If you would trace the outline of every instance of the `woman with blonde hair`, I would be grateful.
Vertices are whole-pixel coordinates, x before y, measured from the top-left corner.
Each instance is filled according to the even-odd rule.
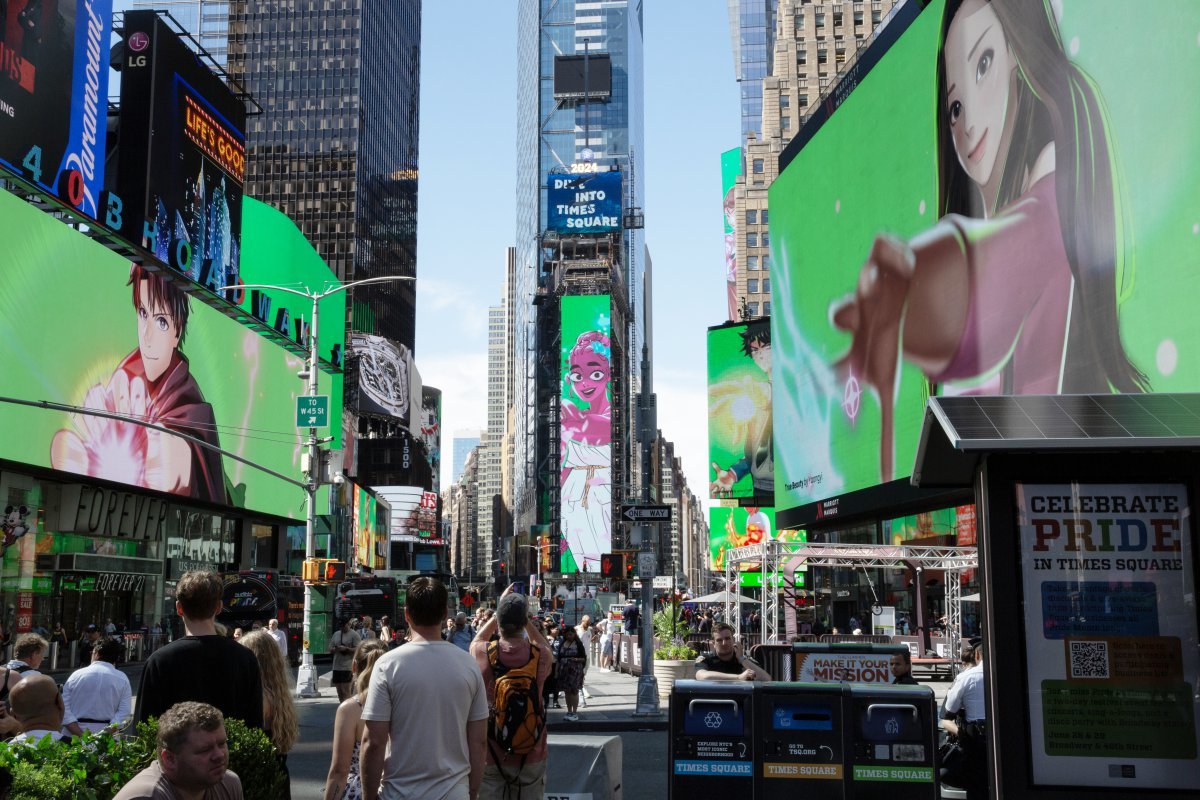
[[[341,703],[337,709],[334,726],[332,759],[322,800],[361,800],[362,790],[359,769],[360,746],[365,728],[365,723],[361,718],[362,711],[370,681],[371,673],[376,662],[388,649],[387,644],[379,639],[368,639],[358,644],[351,663],[351,671],[355,677],[355,694]]]
[[[281,766],[287,774],[287,755],[298,740],[299,732],[298,718],[291,695],[287,671],[277,642],[266,630],[261,628],[243,634],[237,641],[255,654],[259,664],[263,690],[263,709],[264,731],[278,752]],[[288,775],[284,797],[290,799],[290,775]]]

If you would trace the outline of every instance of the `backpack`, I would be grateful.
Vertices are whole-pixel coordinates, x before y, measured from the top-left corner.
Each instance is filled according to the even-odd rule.
[[[539,648],[531,643],[530,661],[520,667],[507,667],[499,661],[499,641],[493,641],[488,644],[487,652],[488,660],[495,682],[494,701],[489,713],[488,728],[489,743],[494,741],[504,754],[527,755],[533,751],[543,736],[546,724],[546,714],[537,684],[538,667],[541,654]]]

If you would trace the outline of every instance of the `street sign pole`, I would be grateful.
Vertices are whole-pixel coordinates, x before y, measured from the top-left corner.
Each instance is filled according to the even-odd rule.
[[[636,704],[634,716],[646,716],[660,714],[657,681],[653,671],[654,658],[653,615],[653,567],[648,575],[643,575],[642,559],[643,554],[649,554],[653,558],[651,535],[653,529],[650,524],[642,524],[636,527],[640,533],[641,543],[639,554],[639,578],[641,578],[641,626],[640,635],[641,657],[641,674],[638,682]]]

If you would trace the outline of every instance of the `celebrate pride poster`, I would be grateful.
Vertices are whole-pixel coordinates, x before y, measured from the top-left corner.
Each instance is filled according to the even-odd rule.
[[[1016,486],[1023,595],[1033,783],[1149,789],[1194,789],[1200,766],[1197,762],[1197,682],[1200,671],[1195,604],[1185,600],[1195,596],[1192,523],[1185,486],[1175,484],[1070,484]]]

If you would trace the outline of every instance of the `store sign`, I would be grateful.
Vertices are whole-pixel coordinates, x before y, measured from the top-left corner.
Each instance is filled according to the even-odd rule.
[[[132,592],[140,592],[145,588],[146,575],[119,573],[102,573],[96,578],[95,591]]]
[[[1025,647],[1033,779],[1036,784],[1114,787],[1130,794],[1152,789],[1194,790],[1200,766],[1196,719],[1200,714],[1195,682],[1200,670],[1196,614],[1182,599],[1195,591],[1193,532],[1186,486],[1179,484],[1025,484],[1016,486],[1021,573],[1024,596]]]
[[[187,559],[177,559],[169,559],[168,574],[170,580],[179,580],[183,574],[190,571],[205,572],[218,572],[218,565],[214,563],[203,561]]]
[[[168,516],[168,503],[160,499],[128,492],[81,484],[66,484],[61,490],[57,531],[145,539],[162,539],[162,527]]]

